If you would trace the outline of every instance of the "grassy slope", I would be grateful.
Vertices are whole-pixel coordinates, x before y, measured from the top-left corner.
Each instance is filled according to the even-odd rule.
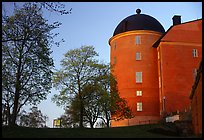
[[[87,128],[40,128],[32,128],[18,127],[14,128],[2,127],[2,137],[17,138],[153,138],[178,137],[180,136],[172,136],[165,134],[162,135],[163,132],[159,133],[154,133],[147,131],[149,130],[161,128],[163,128],[158,130],[166,130],[170,128],[165,128],[165,127],[158,124],[154,125],[147,125],[131,126],[127,127],[107,128],[97,128],[93,129]]]

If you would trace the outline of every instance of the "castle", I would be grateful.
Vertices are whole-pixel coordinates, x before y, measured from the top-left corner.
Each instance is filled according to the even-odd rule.
[[[116,28],[112,36],[109,40],[110,50],[110,61],[112,68],[113,75],[115,75],[118,85],[118,90],[121,97],[126,99],[135,117],[131,119],[127,119],[119,121],[111,121],[111,127],[123,126],[127,126],[147,123],[154,123],[160,121],[164,115],[174,112],[180,112],[188,110],[191,106],[189,97],[196,75],[197,69],[202,58],[202,19],[181,23],[181,16],[175,15],[173,18],[173,24],[166,32],[160,22],[150,16],[145,14],[141,14],[141,10],[137,8],[136,14],[129,16],[121,21]]]

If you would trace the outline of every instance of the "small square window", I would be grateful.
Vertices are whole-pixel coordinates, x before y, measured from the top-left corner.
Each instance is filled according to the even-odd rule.
[[[136,91],[136,95],[138,96],[142,96],[142,91]]]

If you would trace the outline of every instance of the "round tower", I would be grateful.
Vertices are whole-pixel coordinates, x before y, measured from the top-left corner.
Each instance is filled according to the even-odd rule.
[[[118,89],[120,96],[126,99],[135,117],[131,119],[128,119],[120,121],[112,121],[111,124],[112,127],[133,125],[148,123],[153,123],[160,119],[159,100],[159,82],[158,73],[157,56],[157,52],[156,48],[151,47],[161,36],[165,31],[162,25],[154,18],[148,15],[142,14],[140,9],[136,9],[136,14],[129,16],[121,21],[116,28],[112,36],[109,40],[110,50],[110,61],[112,68],[112,72],[115,76],[118,83]]]

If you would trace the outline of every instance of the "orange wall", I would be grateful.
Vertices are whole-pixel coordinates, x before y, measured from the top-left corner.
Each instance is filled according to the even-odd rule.
[[[182,111],[186,108],[186,109],[190,106],[189,94],[194,81],[193,78],[193,70],[198,67],[198,65],[202,56],[201,51],[202,53],[201,46],[194,46],[190,44],[178,44],[161,42],[159,47],[160,47],[161,62],[162,90],[162,96],[166,96],[165,107],[167,112]],[[199,57],[195,58],[192,57],[192,49],[195,49],[193,48],[197,48],[199,53]]]
[[[161,78],[160,85],[161,85],[160,92],[160,111],[163,111],[163,105],[168,113],[173,112],[178,110],[183,111],[190,106],[189,94],[194,81],[193,71],[197,68],[202,57],[202,20],[197,20],[195,21],[189,22],[171,27],[171,28],[165,35],[161,40],[159,46],[157,47],[157,51],[160,57],[158,60],[158,67],[159,77]],[[193,58],[192,53],[193,48],[198,50],[198,57]],[[165,102],[164,104],[163,100],[164,95],[165,97]]]
[[[153,31],[142,30],[130,31],[122,33],[112,37],[109,41],[111,48],[110,59],[112,67],[112,73],[116,76],[118,84],[118,89],[121,97],[127,98],[128,103],[136,117],[130,120],[125,120],[118,122],[113,122],[111,126],[120,126],[138,124],[138,121],[143,120],[143,121],[151,119],[153,120],[161,115],[164,108],[169,113],[176,111],[183,111],[189,108],[190,104],[189,96],[194,80],[193,71],[197,68],[202,57],[202,19],[174,26],[163,36],[157,49],[151,46],[161,37],[161,34]],[[136,83],[136,72],[142,72],[142,83]],[[140,112],[137,111],[137,102],[142,102],[143,106],[143,110]],[[135,42],[136,35],[141,35],[141,44],[137,45]],[[193,58],[192,53],[192,49],[198,49],[198,57]],[[136,97],[136,90],[143,90],[142,97]],[[141,60],[136,60],[136,52],[141,52]],[[164,103],[163,97],[165,97],[165,101]]]
[[[117,79],[120,96],[126,98],[127,101],[133,112],[137,116],[159,116],[159,101],[158,86],[157,53],[156,49],[152,47],[153,43],[158,40],[161,35],[160,33],[149,31],[137,30],[139,31],[132,31],[119,34],[115,36],[110,39],[111,53],[110,55],[111,59],[111,65],[113,65],[116,57],[116,63],[113,68],[114,72],[113,72]],[[136,83],[136,72],[142,71],[142,83]],[[143,106],[143,110],[140,112],[137,111],[137,102],[142,102]],[[137,45],[135,42],[136,35],[141,35],[141,44]],[[142,96],[137,98],[136,94],[136,90],[142,90]],[[136,60],[136,52],[141,52],[141,60]],[[116,43],[116,48],[114,47],[114,43]]]
[[[192,123],[194,131],[194,133],[198,135],[202,134],[202,71],[200,74],[200,79],[199,81],[193,97],[192,100],[191,104],[192,110]]]
[[[158,122],[160,118],[161,117],[155,116],[135,116],[134,118],[121,120],[119,121],[111,121],[111,127],[115,127],[126,126],[136,125],[145,124],[151,124],[158,123]]]

